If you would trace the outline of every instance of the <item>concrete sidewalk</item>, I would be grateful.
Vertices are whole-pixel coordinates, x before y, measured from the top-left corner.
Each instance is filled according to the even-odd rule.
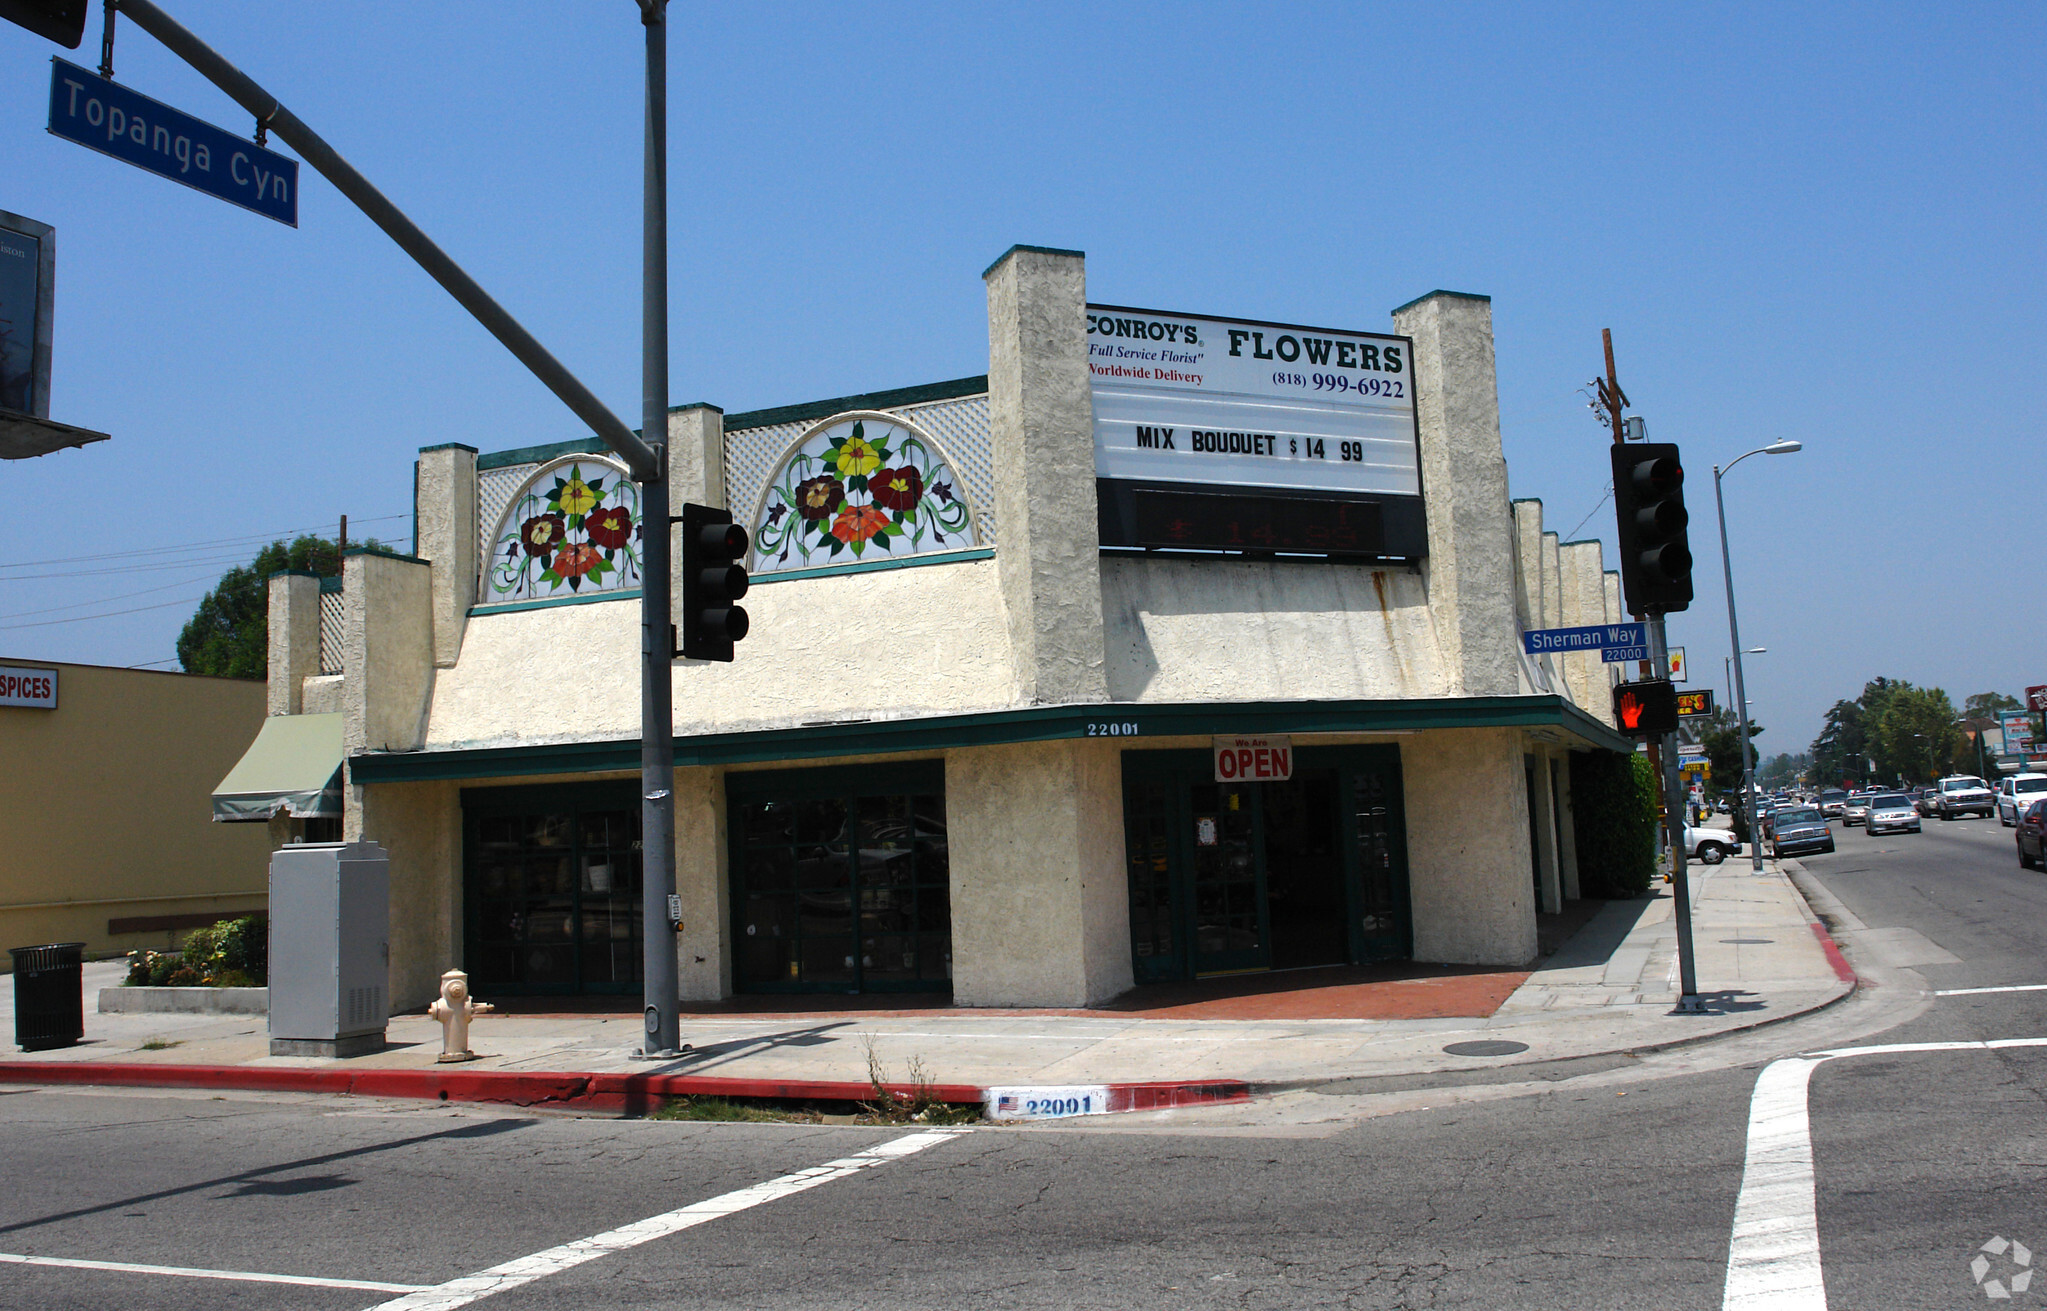
[[[1607,904],[1508,993],[1514,975],[1413,971],[1414,977],[1345,986],[1363,997],[1376,989],[1447,987],[1473,1001],[1468,1015],[1423,1012],[1423,1018],[1271,1018],[1272,998],[1288,976],[1265,976],[1257,1005],[1200,1006],[1195,1018],[1171,1018],[1173,1011],[857,1010],[817,1010],[684,1016],[683,1039],[695,1048],[675,1061],[651,1063],[630,1058],[641,1037],[637,1014],[497,1015],[480,1018],[471,1031],[478,1062],[436,1068],[440,1026],[420,1014],[392,1018],[385,1051],[347,1060],[271,1057],[263,1017],[94,1013],[97,988],[119,983],[119,962],[87,966],[86,1040],[77,1046],[41,1053],[0,1052],[0,1081],[43,1081],[33,1066],[110,1064],[243,1069],[259,1081],[264,1071],[311,1070],[666,1075],[763,1083],[867,1085],[870,1049],[890,1081],[905,1081],[915,1061],[936,1085],[978,1088],[1237,1080],[1257,1090],[1528,1065],[1689,1042],[1746,1029],[1819,1008],[1852,992],[1854,977],[1786,875],[1773,862],[1758,876],[1742,860],[1692,869],[1698,985],[1709,1013],[1678,1015],[1674,902],[1661,884],[1653,897]],[[12,979],[0,980],[0,1037],[12,1039]]]

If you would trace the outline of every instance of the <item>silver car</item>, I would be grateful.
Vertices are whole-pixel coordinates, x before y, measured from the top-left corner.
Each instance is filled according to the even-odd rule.
[[[1864,823],[1868,816],[1871,796],[1858,793],[1849,795],[1844,804],[1842,814],[1844,825],[1852,825]]]
[[[1900,794],[1880,794],[1867,799],[1865,830],[1871,835],[1886,831],[1898,831],[1921,832],[1921,819],[1910,797]]]

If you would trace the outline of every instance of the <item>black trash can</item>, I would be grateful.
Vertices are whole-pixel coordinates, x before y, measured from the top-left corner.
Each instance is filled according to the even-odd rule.
[[[27,1052],[73,1045],[83,1037],[82,961],[86,943],[76,942],[9,949],[13,960],[17,1044]]]

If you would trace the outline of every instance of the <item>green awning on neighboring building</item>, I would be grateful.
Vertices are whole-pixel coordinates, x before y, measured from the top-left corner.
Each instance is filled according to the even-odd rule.
[[[212,794],[215,822],[262,822],[281,812],[295,818],[338,817],[342,814],[340,773],[343,755],[343,714],[324,714],[275,716],[265,719],[256,739]]]

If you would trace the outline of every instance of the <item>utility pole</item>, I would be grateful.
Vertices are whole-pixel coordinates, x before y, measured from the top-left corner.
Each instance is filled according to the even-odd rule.
[[[642,576],[642,821],[644,1058],[657,1059],[680,1054],[677,938],[681,920],[675,878],[672,664],[676,648],[671,618],[671,521],[667,474],[668,377],[665,144],[666,112],[666,0],[638,0],[645,32],[646,68],[643,182],[643,358],[642,437],[659,455],[651,475],[641,478],[643,536],[646,543]]]

